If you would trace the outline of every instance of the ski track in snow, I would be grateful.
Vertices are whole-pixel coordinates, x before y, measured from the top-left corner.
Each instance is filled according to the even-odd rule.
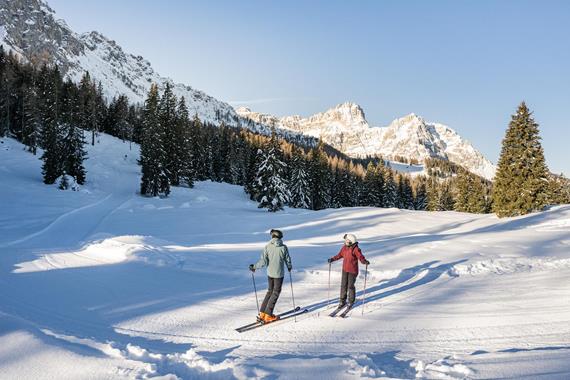
[[[0,155],[7,176],[15,166],[19,171],[10,187],[0,189],[0,197],[8,201],[2,222],[11,227],[0,246],[0,371],[3,378],[51,378],[63,373],[68,378],[169,378],[193,379],[306,378],[341,379],[368,378],[570,378],[570,239],[570,205],[523,217],[500,220],[491,215],[473,215],[450,212],[434,213],[365,208],[312,211],[288,209],[273,215],[256,208],[237,186],[199,182],[194,189],[174,189],[169,199],[143,198],[136,195],[138,172],[135,153],[118,140],[102,135],[100,144],[90,148],[87,168],[90,182],[80,193],[67,193],[29,181],[40,173],[38,160],[25,152],[13,140],[5,139]],[[281,228],[292,253],[295,303],[309,309],[310,313],[240,334],[233,329],[251,321],[256,311],[248,264],[257,260],[272,226]],[[368,259],[372,262],[368,275],[365,306],[359,302],[346,319],[327,317],[336,302],[341,264],[333,263],[331,299],[327,299],[328,265],[325,259],[337,253],[343,232],[355,232]],[[291,307],[290,288],[286,277],[276,312]],[[25,197],[36,199],[47,206],[28,213]],[[259,297],[264,297],[266,275],[260,270],[256,275]],[[357,300],[362,299],[363,270],[357,280]],[[54,214],[57,207],[67,211]],[[82,374],[75,363],[86,369]]]

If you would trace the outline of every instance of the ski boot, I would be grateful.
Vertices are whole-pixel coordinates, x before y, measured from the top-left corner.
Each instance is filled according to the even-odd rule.
[[[270,323],[275,321],[279,319],[279,316],[278,316],[271,314],[265,314],[265,317],[264,322],[266,323]]]

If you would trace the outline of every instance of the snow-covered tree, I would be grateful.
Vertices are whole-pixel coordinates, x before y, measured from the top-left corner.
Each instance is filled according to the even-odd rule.
[[[330,192],[331,174],[328,164],[327,157],[324,151],[324,143],[320,140],[317,148],[312,149],[310,157],[309,168],[310,166],[310,179],[311,191],[310,195],[311,199],[311,206],[313,210],[319,210],[329,207],[331,196]]]
[[[307,168],[307,161],[303,156],[300,149],[294,145],[292,152],[289,183],[290,195],[290,203],[292,207],[309,209],[311,206],[311,202],[309,194],[310,188],[309,174]]]
[[[143,126],[141,139],[140,156],[140,162],[142,171],[141,188],[141,195],[154,196],[163,195],[167,196],[170,191],[170,184],[165,166],[165,134],[160,121],[159,110],[159,100],[158,88],[156,84],[152,84],[143,111]]]
[[[282,210],[284,205],[288,202],[290,196],[287,186],[287,182],[285,177],[287,166],[282,159],[283,155],[274,129],[269,141],[264,148],[262,152],[262,159],[258,168],[256,177],[257,187],[259,191],[259,208],[266,208],[271,212]]]

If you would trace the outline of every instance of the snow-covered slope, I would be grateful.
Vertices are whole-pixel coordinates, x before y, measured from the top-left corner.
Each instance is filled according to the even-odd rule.
[[[423,118],[413,114],[394,120],[389,126],[381,128],[370,126],[366,120],[364,112],[361,107],[353,103],[348,102],[339,105],[324,112],[305,118],[298,116],[292,116],[277,118],[271,115],[257,113],[243,107],[237,109],[238,114],[246,118],[277,127],[286,128],[319,138],[340,151],[352,157],[360,157],[380,155],[391,160],[397,156],[418,160],[421,164],[427,158],[438,158],[450,161],[463,166],[472,172],[488,179],[493,179],[496,167],[467,141],[451,128],[442,124],[426,122]]]
[[[275,214],[258,209],[238,186],[200,181],[194,189],[175,188],[168,199],[138,197],[139,173],[137,147],[102,134],[100,144],[88,147],[88,182],[79,192],[65,191],[41,183],[41,162],[12,139],[0,139],[0,359],[1,379],[89,378],[104,379],[156,377],[229,379],[274,378],[286,379],[427,378],[533,378],[566,379],[570,376],[570,204],[523,217],[502,220],[490,215],[475,215],[450,212],[435,213],[389,209],[360,208],[313,211],[288,209]],[[282,228],[292,256],[295,303],[309,309],[306,315],[240,334],[234,328],[252,321],[257,311],[248,265],[258,259],[271,228]],[[366,305],[359,303],[347,319],[334,319],[326,316],[336,301],[340,277],[340,263],[333,263],[329,302],[327,258],[337,253],[344,233],[355,232],[366,257],[371,261],[367,278]],[[280,312],[293,306],[287,277],[275,311]],[[255,273],[260,297],[266,288],[264,270]],[[365,273],[361,271],[356,284],[360,301]]]
[[[191,115],[197,113],[202,120],[218,123],[222,121],[229,123],[236,124],[238,117],[231,106],[187,85],[176,83],[154,71],[150,63],[141,56],[135,56],[126,52],[114,41],[97,32],[77,34],[62,20],[56,18],[55,12],[42,0],[0,0],[0,43],[29,60],[40,61],[47,59],[58,63],[64,73],[74,80],[78,82],[85,71],[89,71],[93,79],[102,83],[105,93],[109,98],[121,94],[127,95],[132,102],[143,102],[152,83],[156,83],[161,87],[170,82],[174,87],[175,95],[186,98]]]

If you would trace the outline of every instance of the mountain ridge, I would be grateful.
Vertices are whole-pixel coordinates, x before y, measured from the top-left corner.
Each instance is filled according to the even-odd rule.
[[[357,103],[346,102],[337,105],[325,111],[306,117],[295,115],[278,118],[272,115],[255,112],[243,106],[235,110],[239,115],[259,123],[266,123],[276,128],[288,129],[321,139],[326,143],[351,157],[358,158],[373,156],[381,156],[388,159],[404,157],[422,162],[428,158],[437,158],[450,161],[463,166],[474,173],[488,179],[492,179],[496,169],[494,165],[472,146],[470,142],[462,138],[455,130],[444,124],[428,122],[414,112],[394,120],[386,127],[370,126],[365,117],[365,112]]]
[[[389,158],[399,156],[422,161],[426,158],[433,157],[451,161],[464,166],[469,170],[488,179],[493,177],[495,168],[485,157],[452,129],[442,124],[429,123],[413,113],[393,121],[388,127],[375,127],[368,125],[363,108],[353,102],[345,102],[323,112],[304,118],[298,115],[288,116],[281,118],[240,108],[236,110],[232,106],[188,85],[176,83],[171,79],[158,74],[147,59],[126,52],[113,40],[96,31],[79,34],[73,31],[64,20],[56,18],[56,12],[42,0],[0,0],[0,43],[29,61],[46,60],[58,64],[65,75],[77,83],[87,70],[93,80],[100,82],[108,99],[125,94],[132,102],[143,103],[152,83],[157,83],[161,90],[169,82],[177,98],[184,96],[191,115],[196,114],[201,120],[217,125],[222,123],[247,128],[257,133],[268,134],[273,126],[282,137],[301,139],[322,138],[324,142],[350,157],[360,157],[381,155]],[[404,128],[408,133],[401,133]]]

